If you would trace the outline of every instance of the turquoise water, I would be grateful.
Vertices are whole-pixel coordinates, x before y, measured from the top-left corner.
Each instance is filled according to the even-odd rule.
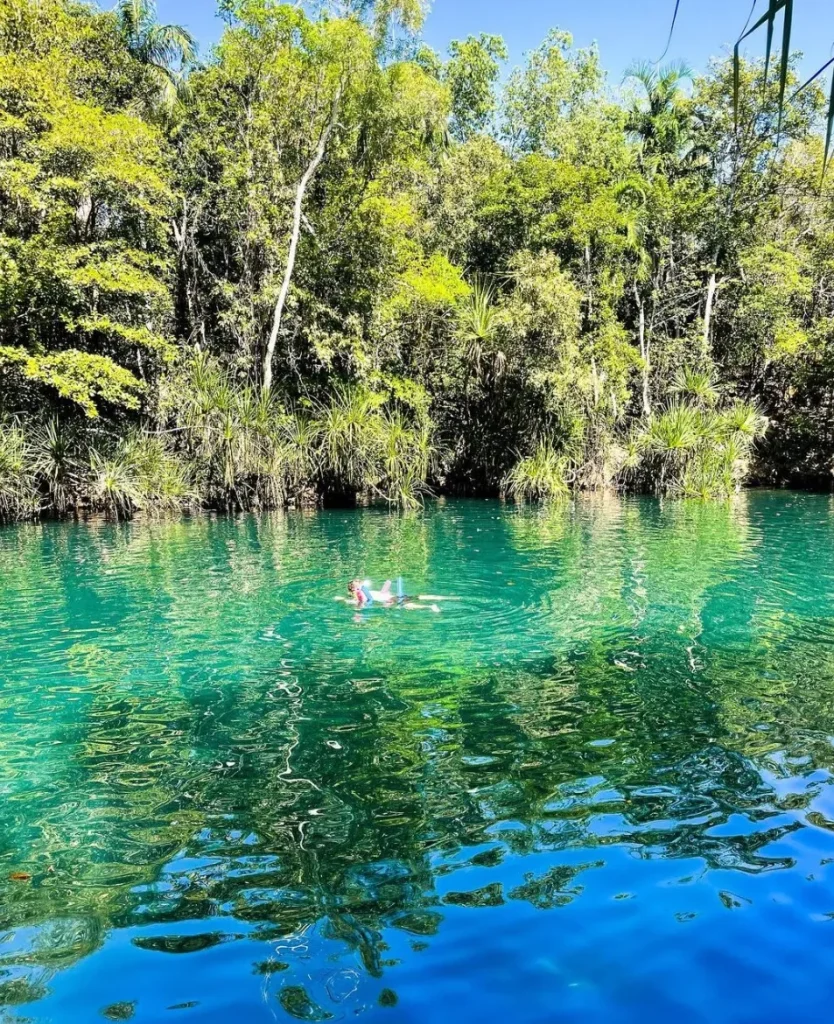
[[[22,525],[0,531],[0,1022],[113,1020],[207,1022],[365,1019],[395,1022],[544,1021],[780,1021],[829,1019],[834,978],[834,501],[823,496],[763,493],[742,496],[729,506],[590,499],[552,512],[506,508],[495,502],[448,502],[406,519],[371,510],[156,522]],[[360,616],[334,600],[350,577],[400,574],[411,592],[458,595],[439,613],[374,608]]]

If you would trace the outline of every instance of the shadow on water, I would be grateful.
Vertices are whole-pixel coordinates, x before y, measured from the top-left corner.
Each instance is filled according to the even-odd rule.
[[[763,494],[724,507],[599,500],[544,513],[457,501],[405,520],[364,512],[88,527],[24,527],[0,533],[2,679],[0,786],[0,1020],[167,1019],[176,1008],[189,1020],[340,1019],[362,1011],[400,1020],[569,1019],[629,1020],[640,1014],[734,1020],[818,1012],[830,995],[826,966],[833,925],[834,564],[831,505],[822,497]],[[461,597],[438,614],[377,611],[360,617],[331,599],[357,571],[383,578],[396,568],[418,592],[444,590]]]

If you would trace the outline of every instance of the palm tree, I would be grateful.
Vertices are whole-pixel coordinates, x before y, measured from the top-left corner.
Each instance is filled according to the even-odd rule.
[[[115,11],[120,33],[130,53],[150,70],[158,86],[161,97],[166,106],[172,105],[182,84],[182,68],[196,56],[196,43],[187,29],[178,25],[160,25],[156,19],[156,0],[118,0]]]
[[[690,120],[686,104],[686,96],[682,88],[683,83],[691,78],[692,72],[688,65],[678,62],[659,67],[647,61],[641,61],[630,66],[626,73],[625,80],[636,84],[644,95],[636,98],[630,109],[627,123],[629,131],[639,140],[645,154],[661,161],[678,158],[684,154],[690,143]]]

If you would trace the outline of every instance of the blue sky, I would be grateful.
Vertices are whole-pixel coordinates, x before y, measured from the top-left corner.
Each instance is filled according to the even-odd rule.
[[[675,0],[435,0],[425,26],[425,40],[436,49],[444,52],[450,40],[485,31],[503,36],[508,44],[512,64],[521,62],[524,52],[538,44],[551,26],[570,30],[578,46],[598,41],[603,62],[614,84],[618,83],[626,66],[635,58],[657,59],[663,51]],[[733,43],[747,18],[752,0],[681,0],[678,21],[668,58],[683,58],[698,71],[704,68],[709,57],[721,53],[724,46]],[[834,0],[795,0],[793,45],[805,53],[804,67],[813,71],[834,54]],[[214,15],[214,0],[158,0],[159,20],[180,22],[190,28],[205,48],[218,37],[221,25]],[[763,53],[764,33],[759,31],[751,44],[751,52]],[[766,8],[766,0],[757,0],[755,18]]]

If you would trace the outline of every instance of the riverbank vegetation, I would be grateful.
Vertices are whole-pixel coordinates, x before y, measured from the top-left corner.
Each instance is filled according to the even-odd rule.
[[[596,49],[575,49],[568,33],[554,29],[519,69],[509,70],[501,38],[475,34],[439,56],[420,41],[421,4],[413,0],[306,7],[259,0],[223,0],[226,28],[216,48],[199,59],[185,30],[158,24],[148,0],[124,0],[110,12],[68,0],[0,0],[0,516],[207,506],[235,509],[371,497],[410,506],[427,493],[507,494],[520,500],[604,488],[704,497],[728,495],[746,482],[827,485],[834,465],[834,183],[824,164],[826,98],[816,82],[801,92],[791,69],[785,104],[778,77],[761,62],[741,62],[736,92],[731,59],[696,77],[683,65],[635,64],[624,82],[607,83]]]

